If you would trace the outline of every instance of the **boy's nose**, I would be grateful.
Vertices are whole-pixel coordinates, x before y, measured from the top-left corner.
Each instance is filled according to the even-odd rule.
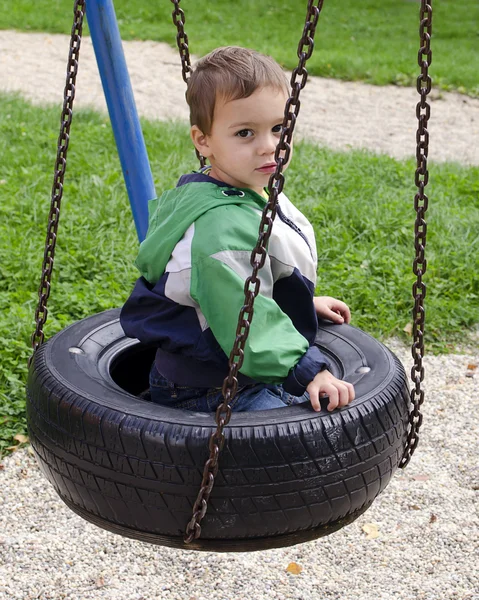
[[[275,152],[278,141],[277,136],[265,136],[261,141],[258,148],[259,154],[266,155],[270,155]]]

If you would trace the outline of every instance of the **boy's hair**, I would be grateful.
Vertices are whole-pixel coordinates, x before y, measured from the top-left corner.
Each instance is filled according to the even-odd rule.
[[[249,49],[233,46],[217,48],[199,60],[189,80],[186,96],[187,102],[190,108],[190,124],[195,125],[206,135],[210,134],[213,120],[216,98],[221,97],[228,101],[250,97],[259,87],[270,86],[285,91],[289,96],[289,85],[286,75],[278,63],[270,57]]]

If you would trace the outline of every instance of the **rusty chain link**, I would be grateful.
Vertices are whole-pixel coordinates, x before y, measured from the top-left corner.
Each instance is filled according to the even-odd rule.
[[[83,24],[85,0],[76,0],[73,8],[74,18],[71,34],[63,107],[61,115],[61,124],[54,173],[51,202],[40,285],[39,290],[39,300],[35,314],[36,327],[31,339],[33,353],[28,362],[30,366],[34,353],[44,341],[44,333],[43,328],[48,316],[47,302],[50,295],[51,281],[57,237],[57,230],[59,221],[61,204],[63,193],[63,184],[67,161],[67,155],[69,144],[69,136],[72,117],[73,102],[75,97],[75,87],[78,68],[78,62]]]
[[[176,40],[180,55],[182,66],[182,78],[187,85],[192,72],[188,42],[188,37],[184,30],[185,18],[184,11],[179,6],[181,0],[171,0],[175,7],[172,13],[173,21],[177,29]]]
[[[431,78],[428,73],[428,69],[432,61],[432,54],[430,46],[432,27],[432,0],[421,0],[420,15],[420,42],[421,46],[418,52],[418,63],[421,69],[421,73],[417,80],[417,90],[420,95],[420,100],[416,107],[416,114],[418,121],[418,127],[416,135],[417,148],[416,152],[417,164],[415,175],[415,184],[418,189],[414,199],[414,206],[416,213],[415,230],[415,258],[413,264],[413,271],[416,276],[416,280],[413,285],[412,292],[414,298],[413,321],[413,336],[412,355],[414,359],[414,364],[411,371],[413,386],[411,393],[412,410],[409,416],[409,429],[406,448],[399,464],[399,468],[405,468],[409,462],[419,442],[419,431],[423,418],[420,408],[424,401],[424,390],[420,387],[424,377],[424,368],[422,362],[424,354],[424,326],[425,318],[424,299],[426,295],[426,287],[422,279],[427,267],[425,253],[427,226],[424,216],[428,206],[428,198],[425,194],[425,189],[429,176],[427,166],[429,135],[427,128],[428,121],[430,117],[430,106],[427,101],[427,96],[431,90]]]
[[[182,75],[184,82],[188,85],[192,70],[189,51],[188,41],[188,37],[184,29],[185,20],[186,20],[184,12],[179,6],[181,0],[170,0],[174,5],[174,10],[172,13],[173,22],[177,29],[176,39],[182,66]],[[206,164],[205,156],[204,158],[196,148],[196,155],[200,163],[200,167],[203,168]]]
[[[194,505],[192,517],[187,526],[184,540],[187,544],[200,537],[201,531],[200,523],[207,511],[207,505],[219,467],[219,456],[225,442],[224,429],[230,420],[232,411],[230,404],[237,391],[238,385],[237,375],[243,363],[244,350],[254,312],[254,301],[259,292],[260,286],[258,272],[264,265],[267,254],[266,248],[271,232],[278,202],[278,197],[283,188],[284,178],[282,171],[290,156],[292,136],[300,107],[299,94],[306,84],[307,76],[305,65],[313,52],[315,31],[324,0],[309,0],[305,25],[298,49],[299,65],[293,72],[291,80],[291,95],[286,103],[281,135],[275,154],[276,168],[275,173],[270,177],[268,185],[269,199],[263,211],[257,243],[251,254],[250,263],[253,269],[252,275],[247,278],[244,285],[245,301],[239,315],[235,341],[229,357],[229,373],[224,381],[222,389],[224,400],[217,410],[215,417],[217,429],[211,436],[209,443],[210,456],[205,465],[200,490]],[[172,0],[176,5],[178,1]]]

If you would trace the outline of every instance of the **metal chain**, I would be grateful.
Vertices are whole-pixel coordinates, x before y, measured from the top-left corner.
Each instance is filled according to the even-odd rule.
[[[181,0],[171,0],[175,7],[172,13],[173,21],[177,29],[177,33],[176,40],[180,55],[182,66],[182,78],[187,85],[192,72],[188,42],[188,37],[184,30],[184,25],[186,21],[184,11],[179,6]]]
[[[187,526],[184,541],[190,543],[201,535],[200,523],[207,511],[207,505],[219,467],[219,456],[225,442],[224,429],[230,420],[232,411],[230,404],[237,391],[238,385],[237,375],[243,363],[244,351],[254,313],[254,301],[260,290],[260,280],[257,273],[264,265],[267,254],[267,246],[276,213],[279,195],[283,189],[284,179],[282,172],[290,157],[292,136],[300,107],[299,95],[306,83],[308,73],[304,66],[313,53],[315,31],[324,0],[309,0],[305,25],[298,49],[299,64],[293,72],[291,80],[291,95],[286,104],[280,140],[277,146],[275,155],[276,169],[270,178],[268,186],[269,200],[263,211],[257,243],[251,254],[250,263],[253,268],[252,275],[246,279],[244,287],[245,299],[239,315],[235,341],[229,357],[229,373],[224,381],[222,389],[224,400],[217,410],[215,418],[218,429],[211,435],[209,443],[210,456],[205,464],[200,490],[193,508],[193,515]]]
[[[184,12],[179,6],[181,0],[171,0],[175,7],[172,13],[173,21],[177,29],[177,34],[176,39],[182,65],[182,75],[184,82],[188,85],[192,70],[189,51],[188,41],[188,37],[184,29],[184,25],[186,20]],[[196,155],[200,163],[200,167],[203,168],[206,164],[205,158],[196,149]]]
[[[414,298],[413,321],[413,334],[412,355],[414,359],[414,365],[411,371],[411,378],[414,385],[411,391],[412,410],[409,416],[409,429],[406,448],[399,464],[399,468],[405,468],[409,462],[419,442],[419,432],[423,419],[420,408],[424,401],[424,390],[420,388],[424,377],[424,368],[422,362],[424,354],[424,326],[425,318],[424,299],[426,295],[426,287],[422,279],[427,267],[425,253],[427,226],[424,216],[428,206],[428,198],[425,194],[425,189],[429,176],[427,166],[429,135],[427,128],[428,121],[430,117],[430,106],[427,101],[427,96],[431,90],[431,78],[428,73],[428,68],[432,61],[432,54],[430,44],[432,30],[432,0],[421,0],[420,15],[420,40],[421,46],[418,52],[418,63],[421,68],[421,74],[417,79],[417,90],[420,95],[420,100],[415,108],[418,121],[418,127],[416,135],[417,148],[416,152],[417,164],[415,175],[415,184],[418,189],[414,199],[414,205],[416,213],[415,230],[415,258],[413,264],[413,271],[416,276],[416,280],[413,285],[412,292]]]
[[[44,341],[44,333],[43,328],[48,316],[47,303],[50,294],[51,282],[60,213],[61,202],[63,194],[63,184],[67,161],[67,155],[69,144],[69,135],[72,118],[73,103],[75,96],[75,86],[78,69],[78,63],[83,23],[85,0],[76,0],[74,6],[74,19],[71,34],[63,107],[61,115],[61,123],[52,189],[51,203],[42,270],[41,282],[39,289],[39,301],[35,314],[36,328],[31,338],[33,353],[28,362],[29,367],[37,349]]]

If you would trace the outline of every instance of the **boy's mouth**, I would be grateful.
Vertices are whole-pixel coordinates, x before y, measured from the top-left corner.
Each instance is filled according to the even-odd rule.
[[[256,169],[258,171],[262,173],[273,173],[276,169],[276,163],[267,163]]]

